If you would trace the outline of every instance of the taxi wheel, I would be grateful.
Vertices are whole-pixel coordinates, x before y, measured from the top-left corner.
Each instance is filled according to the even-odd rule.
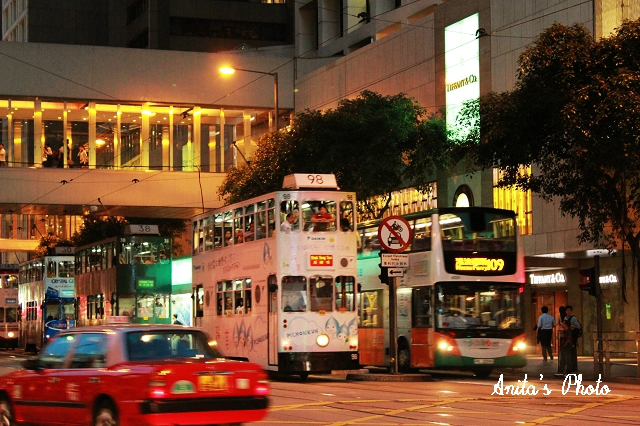
[[[10,403],[6,397],[0,397],[0,425],[5,426],[11,426],[15,425],[15,422],[13,416],[12,408]]]
[[[98,404],[94,416],[93,426],[118,426],[117,414],[113,404],[107,401],[103,401]]]
[[[492,368],[480,368],[473,370],[475,376],[480,379],[484,379],[489,377],[492,372]]]

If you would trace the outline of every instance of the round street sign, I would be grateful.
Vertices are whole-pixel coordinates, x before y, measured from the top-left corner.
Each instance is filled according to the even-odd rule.
[[[412,238],[412,230],[408,222],[403,218],[399,216],[390,216],[383,220],[378,229],[378,239],[383,249],[392,252],[402,252],[410,245]]]

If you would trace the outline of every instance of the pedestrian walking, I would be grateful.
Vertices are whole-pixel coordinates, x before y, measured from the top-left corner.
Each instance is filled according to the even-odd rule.
[[[541,309],[542,314],[539,316],[537,324],[537,338],[542,348],[543,361],[546,363],[548,358],[553,361],[553,354],[551,344],[553,333],[553,329],[556,325],[554,318],[548,314],[548,307],[544,305]]]

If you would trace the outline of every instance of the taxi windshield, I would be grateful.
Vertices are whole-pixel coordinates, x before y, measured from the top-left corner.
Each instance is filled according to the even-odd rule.
[[[128,332],[126,338],[127,352],[129,361],[144,361],[171,358],[216,358],[223,356],[215,347],[210,346],[204,334],[196,331],[175,332],[170,330],[156,331],[150,331]]]

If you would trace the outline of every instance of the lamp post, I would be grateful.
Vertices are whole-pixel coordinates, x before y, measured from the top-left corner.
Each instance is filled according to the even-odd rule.
[[[236,71],[240,71],[260,74],[273,76],[274,94],[274,102],[275,124],[276,132],[279,128],[278,102],[278,73],[276,72],[272,73],[252,70],[238,68],[226,66],[219,69],[222,74],[229,75],[233,74]]]

